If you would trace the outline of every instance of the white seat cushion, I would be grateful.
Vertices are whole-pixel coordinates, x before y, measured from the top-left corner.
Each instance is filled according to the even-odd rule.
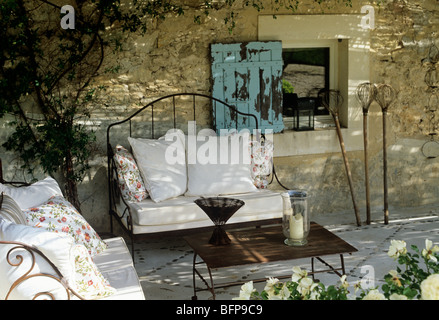
[[[102,272],[103,275],[111,284],[117,290],[116,294],[107,297],[102,300],[145,300],[145,297],[137,275],[135,268],[132,266],[128,266],[121,269]]]
[[[132,257],[125,243],[124,239],[120,237],[106,239],[105,241],[108,247],[105,251],[93,257],[95,263],[102,274],[106,278],[113,288],[117,290],[115,295],[104,298],[106,300],[144,300],[145,297],[132,261]]]
[[[105,272],[119,269],[124,268],[129,266],[133,266],[133,262],[132,257],[122,237],[113,237],[115,238],[106,239],[104,240],[107,245],[107,249],[101,253],[93,257],[93,260],[98,267],[101,272]]]
[[[148,199],[138,202],[129,202],[133,216],[134,224],[134,233],[143,233],[169,231],[208,226],[213,226],[212,222],[208,217],[194,202],[198,197],[193,197],[181,196],[156,203]],[[232,223],[253,221],[267,219],[282,218],[283,204],[281,194],[270,190],[257,190],[259,191],[244,194],[224,195],[227,197],[240,199],[244,201],[245,205],[236,212],[229,220],[228,224]]]

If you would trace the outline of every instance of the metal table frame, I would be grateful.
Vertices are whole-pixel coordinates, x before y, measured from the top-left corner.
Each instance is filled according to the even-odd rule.
[[[185,238],[189,245],[194,249],[193,264],[193,294],[192,299],[197,301],[197,292],[209,290],[211,292],[213,299],[216,299],[215,289],[240,285],[249,281],[253,281],[254,283],[266,281],[266,278],[258,279],[253,279],[228,282],[224,283],[214,284],[213,274],[213,270],[230,267],[236,267],[260,263],[273,262],[281,260],[291,260],[307,258],[311,258],[311,272],[309,273],[315,281],[314,274],[329,272],[333,272],[341,277],[345,272],[344,254],[347,253],[351,254],[358,250],[325,229],[326,233],[332,237],[335,237],[345,245],[344,248],[340,247],[340,252],[329,252],[325,255],[332,256],[337,253],[340,258],[340,267],[333,266],[323,259],[321,254],[317,255],[310,254],[304,256],[300,255],[290,259],[285,259],[271,260],[259,262],[246,262],[236,265],[231,264],[211,267],[208,263],[205,262],[199,253],[196,246],[193,241],[194,239],[198,240],[197,235],[186,237]],[[325,265],[326,269],[316,270],[315,265],[315,260],[316,260]],[[207,268],[208,278],[203,275],[198,266],[203,265]],[[197,288],[197,277],[204,283],[205,288]],[[264,230],[272,230],[265,228],[261,228],[250,232],[263,234]],[[238,231],[229,233],[232,235],[246,234],[247,231]],[[283,276],[278,276],[275,278],[282,279],[290,278],[291,274]],[[311,227],[324,229],[324,228],[314,223]],[[310,243],[313,244],[313,240],[310,232]],[[299,248],[300,251],[307,246]],[[197,261],[199,257],[201,260]]]

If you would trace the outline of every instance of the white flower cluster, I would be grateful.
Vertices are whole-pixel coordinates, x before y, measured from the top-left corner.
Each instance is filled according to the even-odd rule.
[[[310,278],[309,278],[306,270],[303,270],[299,267],[292,267],[293,274],[291,278],[291,282],[297,284],[296,289],[300,294],[300,298],[303,300],[317,300],[320,298],[321,292],[319,285]],[[292,293],[289,286],[292,283],[281,283],[279,279],[270,277],[266,282],[264,290],[268,300],[288,300],[291,296]],[[239,297],[235,300],[249,300],[256,291],[253,286],[253,282],[251,281],[244,284],[241,288]],[[347,290],[349,285],[346,279],[346,274],[340,278],[340,286]]]
[[[262,295],[258,294],[251,281],[245,284],[241,287],[240,294],[237,300],[248,300],[254,298],[259,298],[271,300],[285,300],[298,298],[300,299],[317,300],[321,298],[324,286],[313,281],[308,275],[307,271],[303,270],[299,267],[292,267],[293,274],[290,282],[282,283],[279,279],[270,277],[267,281]],[[420,283],[420,298],[423,300],[439,300],[439,273],[432,273],[421,282]],[[407,255],[406,242],[401,240],[392,240],[388,252],[388,256],[396,260]],[[434,255],[439,252],[439,246],[434,244],[429,240],[425,240],[425,249],[422,250],[421,254],[427,264],[438,263],[438,258]],[[376,288],[363,292],[362,300],[386,300],[386,296]],[[390,270],[386,277],[391,285],[402,288],[402,278],[396,270]],[[409,298],[404,294],[398,294],[402,292],[396,293],[387,293],[388,300],[406,300]],[[346,280],[346,275],[343,275],[337,288],[347,293],[349,284]],[[354,285],[355,293],[361,286],[360,282]],[[355,296],[350,298],[359,299]]]

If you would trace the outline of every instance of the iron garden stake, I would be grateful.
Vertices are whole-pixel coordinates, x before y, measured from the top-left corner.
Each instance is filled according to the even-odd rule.
[[[375,99],[381,107],[382,111],[383,123],[383,177],[384,199],[384,223],[388,224],[389,220],[388,199],[387,169],[387,134],[386,130],[387,122],[387,112],[389,107],[395,99],[396,95],[395,90],[389,85],[385,84],[381,84],[377,86]]]
[[[370,194],[369,177],[368,154],[368,114],[370,106],[375,99],[376,91],[376,85],[366,82],[359,85],[356,91],[357,98],[360,103],[362,107],[363,113],[363,128],[364,150],[365,172],[366,205],[366,223],[369,225],[371,222]]]

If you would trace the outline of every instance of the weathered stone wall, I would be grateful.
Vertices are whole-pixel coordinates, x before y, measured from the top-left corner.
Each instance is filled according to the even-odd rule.
[[[108,202],[106,174],[106,129],[109,123],[122,119],[155,98],[177,92],[196,92],[210,94],[211,80],[209,49],[211,43],[257,41],[258,12],[252,8],[246,8],[237,3],[233,6],[237,17],[235,30],[230,35],[223,21],[229,9],[214,11],[208,16],[203,16],[200,10],[188,6],[184,16],[177,17],[170,15],[163,21],[152,21],[146,35],[121,34],[124,47],[123,52],[115,55],[109,52],[103,68],[121,65],[118,74],[106,74],[96,79],[96,84],[106,86],[95,105],[91,121],[97,135],[94,155],[90,161],[92,168],[79,188],[83,214],[98,230],[108,230]],[[417,206],[439,202],[439,159],[426,159],[419,150],[427,139],[426,118],[425,108],[429,95],[424,79],[427,66],[420,61],[428,55],[428,48],[434,43],[439,46],[439,8],[437,0],[399,1],[388,0],[375,9],[375,29],[371,33],[371,81],[378,83],[390,83],[398,92],[397,99],[389,110],[388,131],[389,202],[392,208],[400,206]],[[285,186],[306,188],[312,195],[310,202],[314,216],[353,208],[341,153],[275,158],[277,174]],[[379,211],[382,206],[382,137],[381,110],[375,103],[370,110],[370,167],[373,208]],[[345,13],[360,13],[362,5],[370,4],[369,1],[354,1],[353,7],[347,7],[334,0],[322,7],[309,0],[302,0],[302,5],[297,14]],[[363,213],[365,208],[364,161],[362,152],[350,152],[348,156],[351,163],[356,195]],[[4,159],[4,171],[9,178],[14,174],[14,155],[0,149],[0,157]],[[209,124],[211,111],[202,106],[200,123]],[[190,106],[182,103],[179,109],[183,118],[191,119]],[[9,131],[2,120],[0,138],[4,142]],[[120,131],[116,140],[125,141],[127,132]],[[193,16],[201,14],[201,24],[193,23]],[[346,216],[346,222],[354,222],[354,214]],[[267,1],[267,8],[264,14],[271,13],[269,7],[271,2]],[[157,116],[164,121],[167,113],[162,113]],[[272,188],[279,188],[274,181]]]
[[[439,25],[439,7],[437,1],[387,1],[375,9],[375,29],[371,31],[371,82],[389,84],[397,90],[397,98],[389,109],[387,125],[389,204],[395,211],[399,207],[413,207],[438,203],[439,159],[428,159],[422,153],[422,147],[429,138],[430,127],[426,108],[431,95],[431,90],[424,81],[426,73],[431,66],[424,62],[432,45],[439,46],[439,36],[437,32]],[[309,189],[313,197],[311,201],[314,214],[322,214],[333,211],[352,210],[352,202],[344,168],[343,160],[340,154],[328,154],[320,156],[313,156],[277,159],[277,169],[286,185]],[[377,212],[382,212],[383,204],[382,114],[380,106],[374,103],[369,111],[369,163],[372,209]],[[364,219],[365,205],[364,157],[362,152],[352,152],[348,154],[352,170],[355,191]],[[351,9],[358,13],[361,6],[369,3],[363,1]],[[347,221],[354,221],[353,209],[351,214],[346,216]],[[375,217],[382,217],[378,213]]]

